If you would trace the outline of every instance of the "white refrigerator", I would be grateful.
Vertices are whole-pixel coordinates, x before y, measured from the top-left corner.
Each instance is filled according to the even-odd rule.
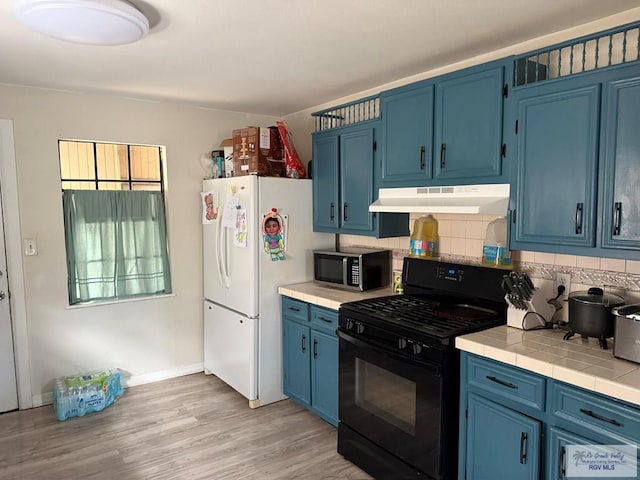
[[[282,392],[282,339],[280,299],[277,290],[279,286],[313,279],[313,250],[334,246],[334,235],[314,233],[312,229],[312,180],[250,176],[205,180],[203,186],[204,354],[204,372],[214,374],[248,399],[250,407],[254,408],[286,398]],[[283,224],[284,260],[280,253],[273,255],[264,250],[263,215],[276,212]]]

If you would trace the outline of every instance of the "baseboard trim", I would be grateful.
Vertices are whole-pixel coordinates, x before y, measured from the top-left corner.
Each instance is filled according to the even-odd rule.
[[[203,372],[204,368],[203,362],[173,369],[139,375],[130,375],[125,371],[123,371],[123,387],[126,388],[160,381],[187,375]],[[41,394],[32,396],[33,408],[53,404],[53,396],[52,392],[48,392]]]
[[[196,364],[185,366],[174,369],[139,375],[127,376],[125,372],[123,372],[123,383],[125,388],[164,380],[177,377],[203,372],[204,371],[204,367],[203,363]]]

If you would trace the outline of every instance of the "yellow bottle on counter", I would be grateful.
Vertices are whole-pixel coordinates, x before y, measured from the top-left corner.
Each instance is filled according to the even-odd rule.
[[[434,257],[436,254],[438,242],[438,233],[437,220],[431,215],[420,217],[415,220],[410,240],[410,244],[409,248],[410,252],[410,256],[425,257]]]

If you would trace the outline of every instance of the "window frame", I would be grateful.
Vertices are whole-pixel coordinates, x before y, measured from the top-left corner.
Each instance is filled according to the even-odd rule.
[[[66,182],[74,182],[84,184],[80,190],[95,191],[115,191],[108,188],[100,188],[102,184],[113,183],[127,186],[127,188],[115,189],[122,191],[135,191],[143,190],[160,192],[164,213],[166,250],[169,272],[169,290],[164,292],[155,294],[151,293],[138,295],[128,295],[120,297],[98,298],[71,304],[71,294],[69,289],[71,285],[67,282],[68,295],[67,299],[69,308],[110,304],[135,301],[147,300],[175,295],[172,285],[170,244],[168,215],[166,207],[165,169],[166,161],[166,145],[153,145],[138,143],[128,143],[60,138],[58,142],[58,166],[60,170],[60,180],[63,193],[66,190],[78,190],[78,188],[66,188],[62,187]],[[95,178],[62,177],[62,159],[61,142],[90,144],[92,151],[93,173]],[[98,151],[99,145],[116,146],[126,146],[127,162],[127,177],[119,179],[99,177],[99,167]],[[157,149],[157,164],[159,179],[132,179],[132,147],[141,147]],[[154,185],[160,187],[151,189],[143,188],[133,188],[135,185]],[[62,219],[66,237],[67,233],[66,220]],[[68,252],[65,244],[65,254],[68,263]],[[87,188],[87,184],[91,184],[94,188]]]
[[[61,185],[65,182],[73,182],[94,183],[94,190],[100,190],[99,183],[127,184],[130,190],[132,190],[132,184],[146,184],[159,185],[164,198],[165,198],[164,171],[164,147],[157,145],[150,145],[135,143],[127,143],[79,140],[75,139],[58,139],[58,163],[60,168],[61,163],[60,152],[60,142],[72,142],[88,144],[92,144],[93,156],[93,169],[95,178],[63,178],[60,170],[60,175]],[[126,145],[127,149],[127,180],[100,178],[98,172],[98,145]],[[131,147],[152,147],[158,149],[159,174],[160,180],[132,180],[131,175]],[[63,192],[66,189],[62,188]]]

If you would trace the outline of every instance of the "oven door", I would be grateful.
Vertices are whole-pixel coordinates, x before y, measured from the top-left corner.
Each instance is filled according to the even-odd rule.
[[[373,443],[417,469],[435,478],[440,478],[443,417],[442,412],[444,385],[442,367],[381,345],[376,345],[354,337],[339,328],[339,415],[340,421]]]

